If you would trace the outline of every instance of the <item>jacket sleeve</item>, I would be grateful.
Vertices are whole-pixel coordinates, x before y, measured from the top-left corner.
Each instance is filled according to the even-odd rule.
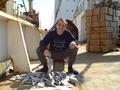
[[[74,42],[73,41],[77,44],[77,41],[71,32],[69,32],[68,35],[70,42]]]
[[[44,52],[43,51],[45,50],[52,39],[52,33],[50,32],[46,33],[48,34],[43,38],[44,39],[40,41],[39,46],[40,51]]]

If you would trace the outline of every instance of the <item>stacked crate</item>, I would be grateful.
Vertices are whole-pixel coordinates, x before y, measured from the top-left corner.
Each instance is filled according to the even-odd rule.
[[[85,15],[86,19],[86,26],[87,42],[87,51],[90,52],[107,52],[112,50],[115,45],[115,41],[117,36],[118,26],[118,22],[117,11],[111,8],[105,7],[99,7],[101,8],[96,8],[89,10],[87,10]]]

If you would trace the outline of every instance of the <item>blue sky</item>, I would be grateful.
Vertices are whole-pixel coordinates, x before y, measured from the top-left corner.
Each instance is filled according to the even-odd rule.
[[[39,12],[40,17],[39,15],[40,18],[41,26],[42,29],[48,28],[46,29],[50,29],[53,23],[54,15],[54,1],[56,0],[33,0],[33,8],[38,12]],[[22,0],[16,0],[18,4],[19,3],[22,3]],[[27,7],[28,6],[28,2],[27,4],[28,0],[24,0]]]

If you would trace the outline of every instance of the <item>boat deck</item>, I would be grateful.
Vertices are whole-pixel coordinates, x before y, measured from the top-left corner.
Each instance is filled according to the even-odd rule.
[[[53,90],[83,90],[120,90],[120,51],[114,51],[107,53],[87,53],[85,47],[85,45],[81,46],[80,46],[76,60],[76,63],[74,64],[74,68],[78,71],[80,76],[83,76],[83,82],[80,82],[80,85],[77,87],[71,85],[72,88],[67,89],[63,87],[62,88],[62,89],[60,87],[58,88],[49,88],[51,87],[40,88],[40,90],[48,90],[46,89]],[[34,90],[38,90],[33,87],[31,86],[23,86],[19,83],[21,82],[13,82],[9,81],[9,77],[7,77],[2,81],[0,83],[0,90]],[[33,61],[35,62],[30,62],[33,64],[31,64],[34,68],[36,65],[34,64],[39,64],[39,61]],[[65,71],[67,71],[67,63],[65,66]]]

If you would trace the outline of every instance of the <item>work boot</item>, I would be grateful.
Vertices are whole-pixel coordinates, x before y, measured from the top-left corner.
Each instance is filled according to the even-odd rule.
[[[78,72],[71,67],[68,67],[68,71],[67,74],[71,74],[78,75]]]
[[[44,73],[48,72],[48,68],[49,67],[45,66],[44,67],[36,71],[37,72],[46,72]]]

